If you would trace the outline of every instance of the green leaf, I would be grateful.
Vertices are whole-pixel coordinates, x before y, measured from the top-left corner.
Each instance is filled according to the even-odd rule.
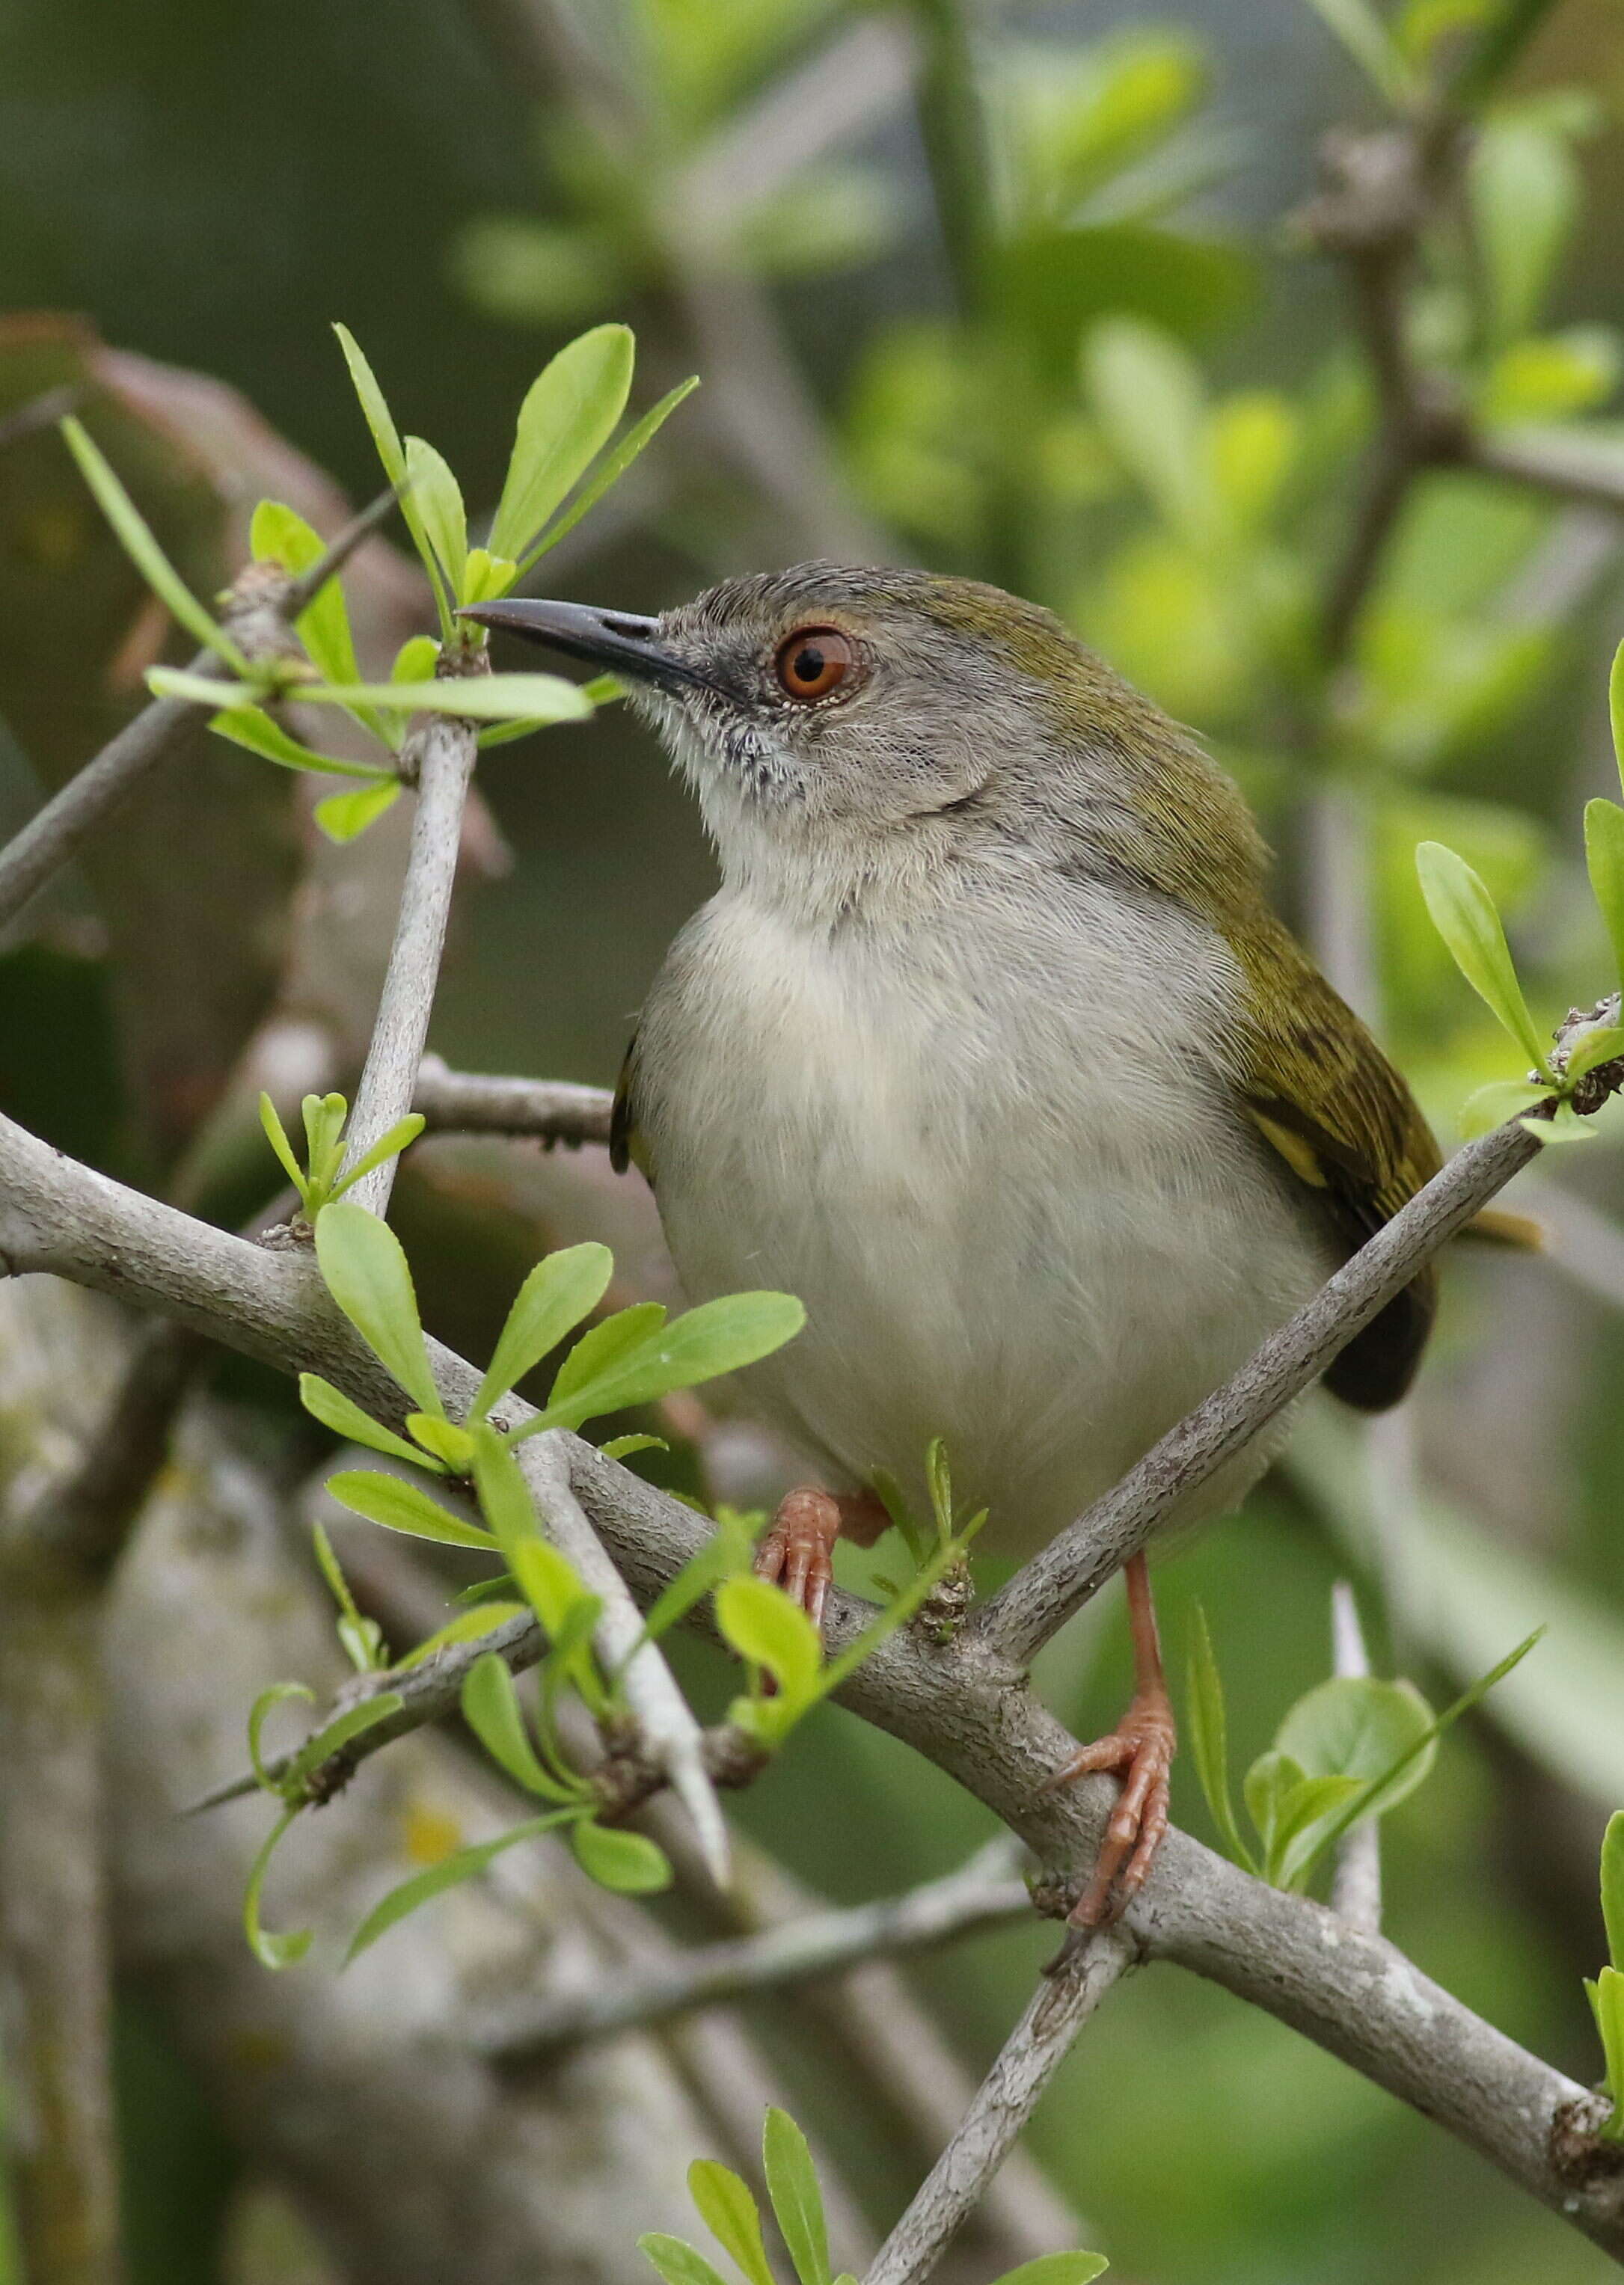
[[[271,1774],[263,1756],[262,1738],[264,1723],[277,1706],[296,1700],[314,1703],[315,1692],[305,1684],[291,1682],[274,1684],[258,1694],[252,1704],[247,1723],[247,1748],[255,1779],[262,1789],[280,1795],[285,1790],[285,1779]]]
[[[662,2233],[647,2233],[637,2238],[637,2247],[668,2285],[726,2285],[718,2272],[697,2250],[679,2238]]]
[[[1575,163],[1562,136],[1531,117],[1502,114],[1479,122],[1467,164],[1466,179],[1471,214],[1486,286],[1491,339],[1497,343],[1530,331],[1537,317],[1578,210],[1580,186]]]
[[[327,797],[316,804],[313,813],[319,829],[332,841],[341,845],[356,838],[393,805],[403,789],[401,781],[396,779],[353,792]]]
[[[1624,1025],[1597,1025],[1583,1033],[1567,1055],[1564,1076],[1569,1081],[1574,1081],[1603,1064],[1615,1060],[1624,1054]]]
[[[300,684],[297,695],[302,702],[336,704],[351,711],[361,705],[388,705],[476,720],[525,720],[545,724],[588,718],[594,710],[583,687],[543,672],[448,677],[419,682],[342,685]],[[156,668],[147,677],[153,688],[153,675],[161,676],[167,687],[177,680],[173,672]]]
[[[1249,1767],[1243,1783],[1243,1799],[1263,1846],[1265,1877],[1270,1879],[1276,1852],[1275,1837],[1283,1804],[1289,1794],[1304,1782],[1304,1772],[1291,1757],[1274,1748],[1259,1756]]]
[[[492,554],[483,546],[469,550],[462,584],[463,601],[467,604],[497,599],[506,594],[514,584],[519,568],[510,558]]]
[[[641,1833],[605,1827],[588,1816],[570,1827],[571,1846],[582,1868],[597,1884],[617,1893],[635,1895],[655,1893],[670,1887],[672,1876],[668,1858],[655,1842]]]
[[[1584,815],[1586,856],[1591,887],[1612,945],[1616,972],[1624,978],[1624,811],[1612,802],[1598,798],[1588,802]]]
[[[1471,1140],[1487,1132],[1549,1095],[1549,1089],[1522,1081],[1492,1081],[1474,1090],[1463,1105],[1457,1118],[1462,1138]]]
[[[1571,1103],[1562,1101],[1549,1118],[1527,1117],[1518,1123],[1543,1146],[1592,1142],[1599,1138],[1599,1129],[1577,1113]]]
[[[1479,876],[1455,853],[1437,842],[1422,842],[1416,852],[1417,874],[1431,917],[1464,977],[1538,1070],[1546,1069],[1545,1051],[1521,990],[1496,907]]]
[[[410,487],[406,455],[387,402],[368,363],[349,330],[341,323],[333,326],[384,471],[399,493],[402,513],[433,587],[443,629],[449,636],[451,625],[450,604],[423,517]]]
[[[516,569],[515,577],[532,568],[541,556],[558,544],[611,488],[650,442],[671,412],[700,383],[696,374],[678,384],[645,414],[600,461],[569,506],[542,534]]]
[[[408,1433],[419,1445],[454,1475],[467,1475],[472,1467],[473,1446],[469,1432],[449,1422],[414,1411],[406,1417]]]
[[[261,1896],[269,1865],[277,1846],[299,1811],[298,1803],[286,1808],[256,1856],[245,1890],[243,1912],[245,1933],[250,1948],[263,1967],[275,1972],[294,1965],[308,1952],[314,1935],[309,1928],[279,1935],[263,1930],[261,1922]]]
[[[313,773],[394,781],[395,773],[386,766],[323,754],[305,746],[285,731],[260,707],[239,705],[224,709],[210,718],[210,729],[282,767]]]
[[[423,1338],[411,1273],[398,1239],[381,1218],[357,1205],[338,1203],[326,1206],[315,1223],[315,1245],[321,1273],[332,1297],[403,1389],[414,1399],[420,1410],[443,1418],[444,1408],[435,1386]]]
[[[346,1508],[386,1528],[442,1543],[491,1551],[495,1543],[490,1535],[451,1514],[419,1486],[374,1471],[341,1472],[327,1480],[326,1490]]]
[[[576,1798],[545,1769],[534,1749],[524,1722],[516,1686],[507,1665],[492,1651],[475,1661],[461,1688],[461,1710],[469,1726],[505,1772],[526,1790],[557,1802]]]
[[[1224,1847],[1234,1861],[1255,1873],[1257,1862],[1240,1834],[1230,1793],[1227,1742],[1227,1715],[1222,1685],[1204,1610],[1197,1604],[1189,1651],[1187,1691],[1187,1716],[1192,1753],[1205,1800]]]
[[[788,1711],[804,1707],[817,1689],[823,1653],[818,1633],[808,1614],[779,1587],[747,1573],[725,1579],[715,1591],[717,1623],[725,1641],[739,1656],[772,1676]]]
[[[1601,1900],[1611,1963],[1620,1974],[1624,1974],[1624,1810],[1612,1813],[1604,1833],[1600,1858]],[[1624,2087],[1619,2088],[1620,2096],[1624,2098]]]
[[[1351,1777],[1329,1775],[1306,1778],[1299,1783],[1284,1788],[1277,1796],[1266,1878],[1274,1885],[1291,1889],[1302,1884],[1322,1847],[1320,1827],[1365,1790],[1360,1779]]]
[[[700,1550],[685,1563],[649,1607],[643,1629],[643,1639],[656,1639],[676,1624],[722,1580],[749,1569],[754,1536],[738,1518],[719,1518],[717,1530]],[[611,1449],[607,1445],[601,1448],[607,1456]]]
[[[491,552],[522,561],[527,548],[610,436],[619,420],[630,392],[634,358],[633,336],[625,326],[608,325],[594,328],[561,349],[530,387],[521,409],[506,478],[488,543]]]
[[[1417,1749],[1399,1779],[1362,1804],[1359,1817],[1385,1813],[1423,1783],[1435,1758],[1432,1711],[1420,1692],[1407,1681],[1338,1676],[1317,1685],[1295,1702],[1280,1724],[1275,1743],[1293,1757],[1308,1776],[1351,1777],[1370,1786],[1414,1747]]]
[[[1615,759],[1620,771],[1621,786],[1624,786],[1624,642],[1620,642],[1614,655],[1609,676],[1609,715]]]
[[[307,1185],[303,1171],[299,1166],[279,1116],[269,1094],[262,1090],[258,1101],[260,1123],[277,1158],[302,1202],[307,1198]]]
[[[399,1692],[387,1690],[343,1709],[305,1741],[292,1758],[281,1782],[290,1795],[304,1784],[304,1779],[345,1746],[401,1710],[404,1701]]]
[[[690,2194],[702,2220],[751,2285],[775,2285],[765,2255],[758,2209],[745,2182],[733,2171],[717,2161],[695,2160],[689,2167],[687,2179]]]
[[[1137,478],[1168,525],[1198,546],[1213,538],[1219,521],[1216,496],[1204,445],[1207,410],[1200,374],[1187,350],[1163,330],[1130,318],[1115,318],[1094,326],[1084,343],[1084,376],[1093,410],[1117,456]]]
[[[547,1255],[527,1276],[510,1310],[472,1408],[473,1417],[482,1417],[597,1307],[608,1287],[614,1266],[612,1253],[602,1245],[583,1244]]]
[[[508,1446],[485,1422],[476,1422],[473,1429],[475,1480],[482,1512],[517,1582],[555,1645],[577,1608],[590,1602],[595,1613],[599,1606],[566,1556],[542,1535],[527,1485]]]
[[[333,1196],[337,1198],[373,1169],[405,1150],[423,1131],[427,1121],[421,1114],[413,1112],[405,1115],[388,1129],[353,1166],[347,1167],[341,1178],[333,1188]]]
[[[1362,72],[1390,105],[1401,108],[1420,93],[1420,83],[1408,61],[1390,34],[1386,25],[1365,0],[1309,0],[1309,4]]]
[[[308,656],[323,679],[341,683],[359,680],[357,656],[341,577],[336,573],[327,578],[296,621],[296,629]],[[256,561],[272,561],[294,576],[311,569],[326,553],[326,543],[303,517],[282,503],[266,499],[257,505],[251,525],[251,548]],[[375,712],[365,709],[357,717],[381,740],[385,734]]]
[[[491,1861],[508,1849],[554,1828],[574,1813],[569,1810],[556,1810],[523,1823],[490,1841],[459,1849],[392,1889],[365,1920],[349,1944],[343,1965],[348,1965],[420,1904],[482,1873]]]
[[[111,467],[78,419],[68,415],[59,427],[89,487],[129,557],[179,625],[187,630],[200,645],[211,649],[239,673],[249,673],[248,664],[239,648],[187,588]]]
[[[1599,2131],[1602,2137],[1613,2143],[1624,2143],[1624,1975],[1609,1966],[1601,1969],[1592,1991],[1592,2002],[1606,2061],[1606,2085],[1613,2104],[1612,2111]]]
[[[654,1434],[634,1432],[608,1440],[598,1448],[604,1457],[620,1462],[644,1450],[654,1449],[667,1451],[671,1449],[667,1440]]]
[[[1085,2251],[1063,2251],[1041,2257],[1020,2265],[995,2281],[995,2285],[1089,2285],[1110,2265],[1104,2256]]]
[[[487,1598],[463,1612],[414,1645],[396,1662],[397,1668],[404,1669],[420,1664],[443,1648],[475,1640],[494,1632],[513,1619],[530,1616],[528,1606],[522,1603]],[[504,1579],[480,1582],[473,1592],[483,1595],[486,1590],[511,1583]]]
[[[586,1418],[643,1403],[743,1367],[778,1349],[803,1328],[805,1310],[794,1297],[766,1292],[727,1296],[705,1303],[629,1344],[615,1360],[603,1364],[592,1378],[572,1386],[561,1397],[561,1385],[574,1366],[581,1343],[561,1368],[544,1413],[516,1433],[515,1441],[546,1426],[578,1427]]]
[[[581,1394],[619,1369],[622,1360],[639,1350],[649,1337],[665,1324],[668,1314],[663,1304],[640,1302],[618,1311],[589,1330],[571,1348],[553,1378],[548,1404],[567,1409]]]
[[[462,601],[467,554],[466,508],[456,478],[441,454],[419,436],[408,436],[405,442],[405,459],[412,495],[440,565],[448,591],[454,601]]]
[[[306,1372],[299,1376],[300,1402],[310,1415],[338,1435],[419,1468],[440,1473],[438,1464],[401,1437],[381,1426],[339,1390],[317,1375]]]
[[[765,2113],[763,2139],[764,2172],[773,2210],[800,2285],[830,2285],[831,2273],[822,2196],[806,2138],[794,2120],[782,2109],[770,2105]]]

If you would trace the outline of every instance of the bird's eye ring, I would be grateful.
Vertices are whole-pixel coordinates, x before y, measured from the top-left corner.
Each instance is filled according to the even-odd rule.
[[[795,631],[781,642],[775,655],[774,671],[779,687],[786,696],[801,703],[810,703],[828,695],[846,679],[856,664],[856,649],[848,637],[834,627],[812,624]]]

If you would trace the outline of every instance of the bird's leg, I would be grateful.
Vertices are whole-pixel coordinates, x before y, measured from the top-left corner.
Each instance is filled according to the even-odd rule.
[[[756,1574],[780,1585],[805,1612],[820,1631],[824,1604],[831,1578],[834,1542],[843,1534],[859,1546],[871,1546],[890,1520],[882,1504],[872,1494],[835,1495],[812,1486],[802,1486],[786,1494],[756,1552]]]
[[[1127,1562],[1125,1575],[1136,1675],[1135,1692],[1127,1713],[1114,1733],[1082,1748],[1047,1784],[1054,1786],[1093,1772],[1119,1773],[1123,1788],[1106,1830],[1093,1875],[1068,1917],[1071,1930],[1089,1931],[1115,1920],[1144,1881],[1169,1821],[1169,1773],[1177,1741],[1173,1714],[1162,1665],[1146,1557],[1142,1551]]]

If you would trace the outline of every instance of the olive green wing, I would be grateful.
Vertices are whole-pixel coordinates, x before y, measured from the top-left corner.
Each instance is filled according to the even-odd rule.
[[[1354,1252],[1430,1180],[1441,1163],[1436,1141],[1405,1082],[1360,1021],[1272,915],[1233,944],[1251,986],[1239,1040],[1243,1106],[1259,1131],[1316,1200],[1345,1258]],[[1324,1375],[1331,1392],[1361,1410],[1381,1410],[1401,1398],[1414,1375],[1432,1326],[1436,1303],[1436,1268],[1430,1263],[1340,1354]]]

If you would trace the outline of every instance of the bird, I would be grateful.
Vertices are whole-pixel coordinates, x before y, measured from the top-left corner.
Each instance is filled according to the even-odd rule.
[[[928,571],[813,563],[727,580],[655,617],[520,597],[467,608],[462,616],[613,671],[694,792],[719,864],[720,887],[677,937],[643,1008],[616,1095],[611,1150],[649,1177],[679,1277],[691,1301],[766,1285],[801,1298],[804,1332],[747,1373],[753,1397],[805,1463],[759,1544],[757,1565],[820,1622],[838,1536],[869,1545],[890,1519],[874,1488],[885,1476],[918,1495],[928,1447],[945,1438],[956,1489],[990,1513],[982,1544],[1018,1558],[1036,1552],[1229,1374],[1439,1169],[1439,1147],[1406,1082],[1268,903],[1266,848],[1240,790],[1195,737],[1114,672],[1048,610],[985,584]],[[1125,1566],[1136,1686],[1124,1719],[1056,1771],[1055,1782],[1103,1771],[1121,1781],[1114,1814],[1071,1919],[1083,1931],[1116,1918],[1145,1881],[1167,1823],[1175,1731],[1144,1553]],[[1366,1413],[1396,1404],[1412,1382],[1434,1317],[1437,1278],[1430,1263],[1342,1350],[1323,1376],[1332,1394]],[[1290,1432],[1283,1413],[1166,1519],[1178,1532],[1236,1508]]]

